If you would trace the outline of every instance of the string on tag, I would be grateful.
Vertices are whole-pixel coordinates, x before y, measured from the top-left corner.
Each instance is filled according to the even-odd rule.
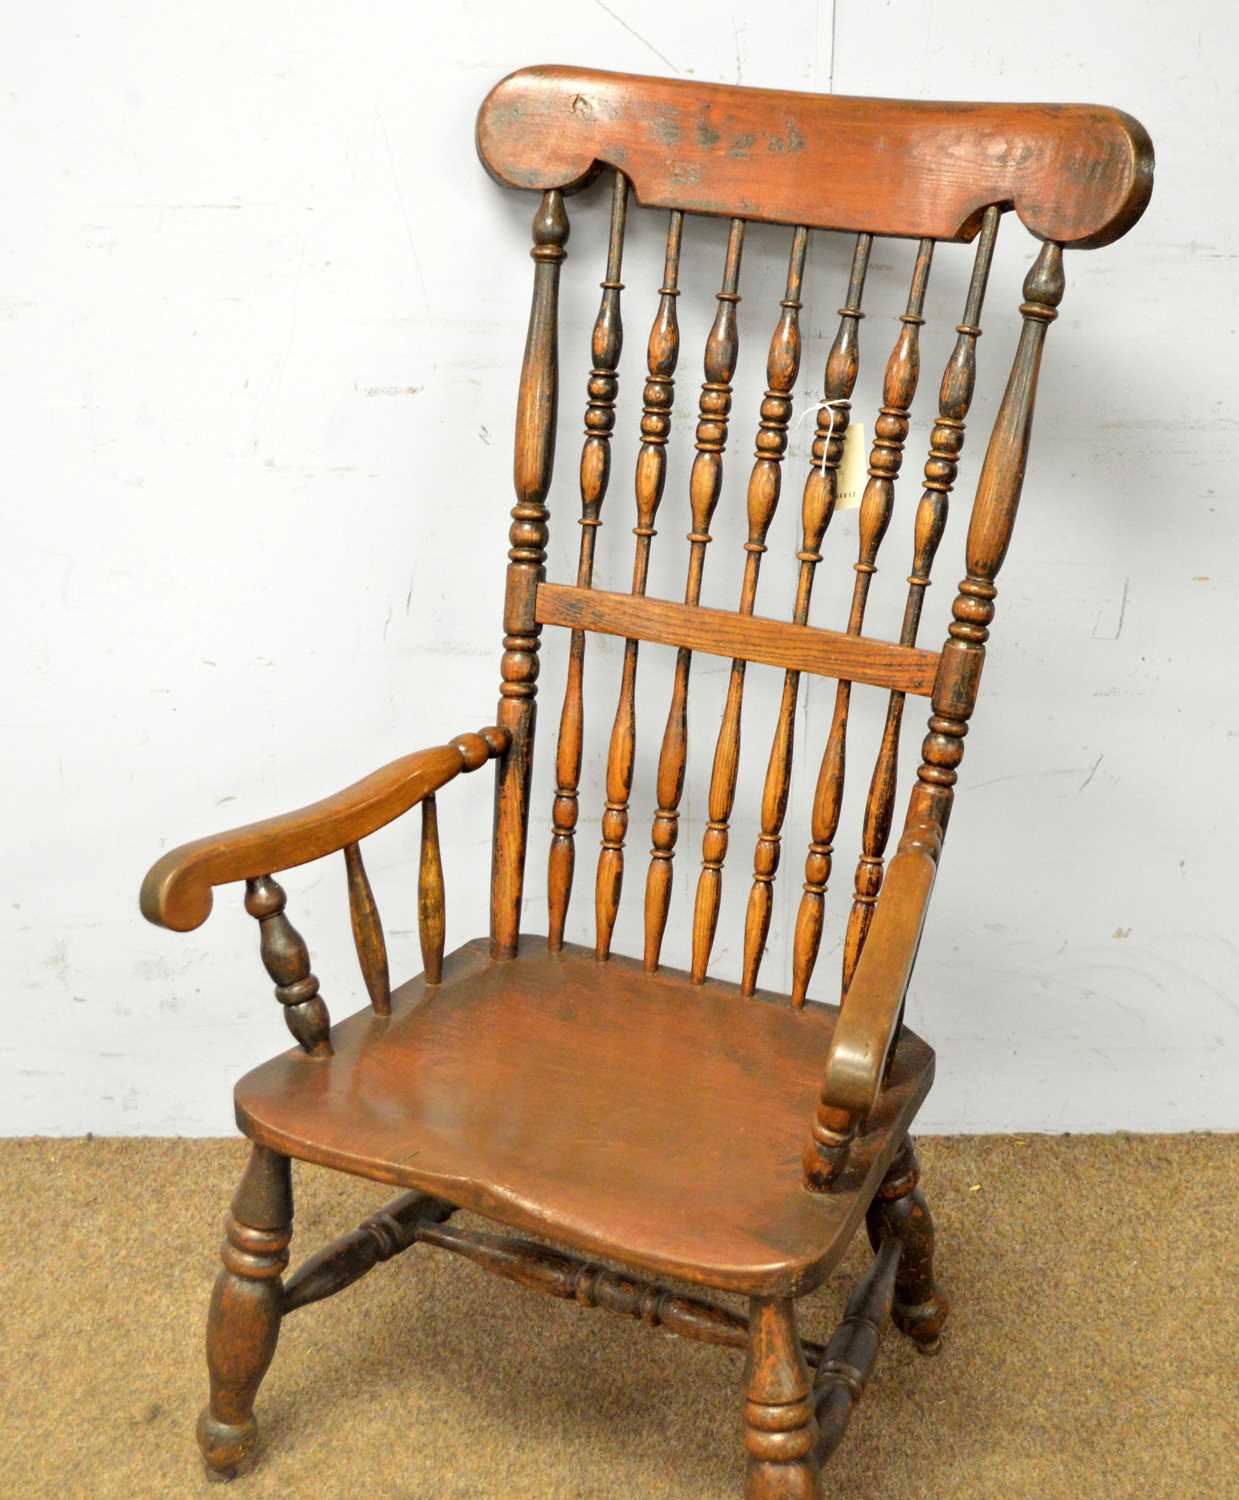
[[[811,414],[815,416],[823,409],[829,411],[829,427],[824,441],[821,459],[821,472],[825,478],[827,455],[836,424],[835,409],[848,406],[847,398],[823,399],[802,411],[795,424],[796,428]]]

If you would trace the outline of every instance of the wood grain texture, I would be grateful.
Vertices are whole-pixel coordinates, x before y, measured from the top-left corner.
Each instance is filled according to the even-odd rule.
[[[543,1243],[465,1229],[457,1225],[425,1221],[415,1231],[417,1241],[464,1257],[485,1271],[534,1291],[575,1302],[581,1307],[602,1309],[693,1340],[723,1347],[747,1347],[749,1331],[743,1319],[729,1308],[682,1292],[675,1292],[595,1262],[587,1261]]]
[[[835,508],[838,470],[850,417],[851,397],[859,371],[859,324],[864,315],[861,306],[873,237],[863,234],[856,238],[845,304],[839,309],[839,325],[825,365],[823,390],[802,498],[801,547],[797,554],[798,574],[793,620],[798,626],[807,624],[817,566],[823,560],[820,549]],[[760,809],[761,829],[754,851],[754,871],[745,920],[742,987],[747,994],[754,992],[770,926],[774,885],[781,854],[781,835],[790,791],[796,714],[801,672],[791,667],[786,672],[764,783]]]
[[[390,1014],[390,988],[388,956],[381,919],[358,843],[350,843],[344,847],[351,925],[355,947],[366,987],[374,1010],[379,1014]],[[423,808],[433,801],[433,795],[423,801]]]
[[[747,492],[747,537],[738,613],[743,618],[753,615],[761,562],[781,493],[782,465],[793,406],[792,391],[799,372],[801,353],[799,314],[808,230],[800,227],[793,234],[780,316],[771,337],[767,360],[767,387],[761,406],[754,461]],[[722,884],[722,870],[729,844],[729,826],[738,776],[746,658],[733,658],[707,798],[708,820],[702,843],[702,865],[695,898],[692,928],[692,972],[695,982],[704,982],[718,921]]]
[[[611,463],[611,436],[615,422],[615,404],[619,386],[617,371],[622,351],[621,274],[629,187],[622,173],[614,174],[607,264],[591,342],[592,366],[587,384],[588,401],[585,414],[585,437],[580,464],[581,508],[577,587],[591,587],[600,511],[609,486]],[[583,689],[585,634],[578,630],[572,634],[556,752],[556,789],[552,810],[552,836],[548,858],[548,942],[553,952],[561,948],[575,869],[575,837],[584,724]]]
[[[899,316],[900,330],[885,366],[882,403],[876,423],[867,479],[859,510],[858,549],[847,634],[860,636],[878,552],[888,528],[909,425],[909,410],[920,379],[919,337],[923,306],[934,247],[932,241],[923,240],[918,248],[905,311]],[[837,689],[832,719],[817,778],[811,815],[811,838],[806,857],[803,888],[794,928],[792,999],[795,1006],[804,1005],[818,954],[824,923],[825,894],[833,865],[834,842],[841,814],[845,779],[851,681],[841,680]]]
[[[826,97],[547,67],[515,74],[493,89],[478,118],[478,149],[497,180],[541,193],[532,226],[533,292],[518,396],[498,726],[401,760],[324,803],[172,851],[148,875],[141,900],[150,920],[188,930],[207,918],[215,884],[243,880],[264,963],[298,1045],[244,1077],[236,1091],[237,1120],[255,1148],[233,1206],[207,1332],[211,1395],[198,1435],[211,1474],[227,1479],[254,1453],[254,1401],[285,1313],[332,1295],[415,1243],[447,1250],[517,1284],[747,1353],[744,1416],[748,1500],[821,1500],[819,1465],[838,1442],[870,1372],[885,1316],[931,1354],[949,1308],[933,1276],[934,1232],[907,1132],[933,1080],[933,1052],[903,1024],[905,1000],[945,832],[1026,467],[1042,344],[1063,292],[1062,248],[1104,244],[1131,227],[1149,199],[1153,155],[1141,126],[1115,111],[1088,106],[938,104]],[[942,653],[918,650],[917,632],[974,390],[981,304],[1000,215],[1012,208],[1045,243],[1024,285],[1023,328],[969,520],[966,567]],[[581,534],[575,587],[545,583],[550,493],[557,446],[559,279],[569,234],[564,197],[608,167],[615,172],[607,263],[593,336],[580,467]],[[886,371],[863,500],[847,631],[813,629],[808,618],[858,371],[861,301],[875,233],[919,240],[911,289]],[[701,608],[703,570],[721,487],[739,345],[739,277],[747,224],[758,218],[792,228],[786,290],[773,334],[748,495],[746,560],[737,610]],[[800,298],[807,240],[815,226],[857,235],[803,492],[793,618],[783,623],[756,615],[757,582],[777,502],[800,352]],[[964,315],[938,396],[898,644],[863,634],[870,585],[889,524],[920,370],[919,324],[935,243],[979,238]],[[621,348],[620,273],[626,221],[634,202],[670,211],[663,280],[647,348],[631,593],[594,591],[595,547],[610,476]],[[676,314],[684,212],[727,220],[727,248],[705,355],[687,503],[691,516],[683,604],[646,598],[654,524],[663,497],[679,336]],[[766,772],[739,987],[706,981],[738,775],[743,696],[749,662],[783,670],[783,693]],[[789,998],[756,990],[789,792],[799,680],[805,671],[837,678],[835,708],[815,791]],[[803,1005],[816,956],[843,790],[852,683],[878,685],[891,695],[869,793],[844,952],[844,1009]],[[687,761],[690,666],[698,650],[732,662],[709,791],[689,974],[659,969]],[[565,946],[585,726],[584,664],[590,630],[621,636],[625,651],[608,757],[593,950]],[[678,651],[658,763],[642,962],[612,955],[636,754],[636,668],[643,640]],[[447,956],[436,791],[494,757],[496,768],[490,935]],[[275,872],[343,849],[352,929],[371,1005],[334,1028]],[[543,625],[572,632],[556,767],[547,940],[520,937]],[[425,973],[391,993],[383,930],[359,848],[362,838],[418,803],[423,808],[417,907]],[[289,1157],[409,1190],[283,1279],[292,1219]],[[827,1348],[799,1338],[795,1305],[836,1267],[863,1221],[877,1255]],[[901,839],[886,871],[905,695],[929,695],[933,711]],[[751,1299],[747,1316],[647,1278],[677,1278]],[[459,1206],[524,1233],[519,1240],[446,1222]]]
[[[497,84],[479,110],[476,139],[483,165],[504,186],[541,190],[580,186],[605,164],[624,170],[643,205],[909,238],[972,239],[988,206],[1012,207],[1031,232],[1041,238],[1080,248],[1106,244],[1125,233],[1145,210],[1152,188],[1153,152],[1147,133],[1137,121],[1117,110],[1095,105],[944,103],[809,94],[614,73],[574,67],[546,66],[517,71]]]
[[[738,357],[739,339],[736,310],[745,225],[742,219],[731,220],[721,287],[716,296],[716,313],[706,343],[693,466],[690,475],[691,532],[685,596],[686,606],[698,606],[706,549],[712,539],[709,528],[721,491],[723,455],[727,440],[733,378]],[[678,650],[671,697],[659,755],[656,784],[657,806],[651,829],[652,846],[645,891],[645,963],[650,972],[657,968],[670,905],[674,858],[687,757],[688,693],[692,652],[683,646]]]
[[[675,210],[669,215],[663,276],[658,307],[647,343],[647,378],[644,386],[640,449],[637,460],[635,482],[637,518],[631,591],[634,596],[645,595],[655,522],[663,494],[680,339],[676,308],[683,215]],[[595,885],[595,946],[598,959],[608,957],[620,900],[624,870],[624,851],[636,745],[636,681],[639,641],[630,637],[625,643],[619,698],[608,748],[606,796]]]
[[[922,493],[915,515],[913,556],[899,643],[910,647],[916,644],[924,599],[937,550],[945,528],[950,495],[958,469],[976,378],[976,344],[981,332],[980,321],[999,223],[998,210],[989,208],[980,233],[962,319],[940,386],[938,415],[931,432]],[[867,937],[883,876],[883,861],[893,819],[899,746],[905,695],[895,690],[889,697],[884,727],[866,801],[862,833],[862,849],[854,879],[854,896],[843,943],[841,995],[845,1000]]]
[[[939,654],[861,636],[756,616],[598,590],[577,590],[571,586],[543,583],[538,590],[536,610],[539,623],[591,630],[726,657],[882,687],[895,688],[918,697],[932,693]]]
[[[745,1374],[744,1441],[747,1456],[744,1500],[822,1500],[820,1473],[816,1452],[817,1432],[811,1380],[796,1326],[795,1304],[785,1299],[753,1298],[750,1305],[750,1342]]]
[[[512,956],[518,939],[528,833],[528,813],[535,729],[540,632],[533,615],[534,592],[544,575],[549,516],[546,501],[553,475],[556,446],[558,394],[558,296],[560,271],[570,230],[561,192],[549,191],[542,196],[532,224],[534,285],[517,401],[514,466],[516,504],[512,507],[503,620],[504,631],[498,723],[509,737],[496,774],[491,891],[491,941],[497,954]]]
[[[984,460],[973,505],[967,540],[967,575],[959,586],[931,700],[933,710],[908,811],[908,827],[930,821],[946,831],[969,721],[976,702],[997,591],[995,581],[1010,542],[1025,475],[1042,353],[1048,326],[1055,320],[1065,287],[1062,252],[1058,245],[1043,245],[1024,282],[1025,301],[1021,304],[1022,326],[1018,346]]]
[[[849,1297],[842,1320],[814,1371],[813,1401],[818,1429],[815,1449],[819,1463],[825,1463],[839,1445],[875,1365],[882,1329],[891,1312],[902,1245],[894,1234],[887,1234],[878,1242],[874,1263]]]
[[[414,1245],[419,1228],[427,1222],[441,1223],[455,1211],[452,1205],[419,1193],[406,1193],[364,1220],[357,1228],[334,1240],[303,1262],[284,1283],[281,1310],[281,1316],[331,1296],[353,1284],[375,1267]]]
[[[425,978],[428,984],[436,984],[441,980],[446,927],[446,895],[439,837],[436,800],[433,795],[423,800],[418,880],[418,931]]]
[[[282,1273],[287,1265],[292,1223],[292,1194],[288,1158],[260,1146],[254,1146],[226,1223],[221,1255],[222,1267],[215,1284],[208,1315],[206,1348],[211,1395],[197,1425],[197,1438],[210,1478],[232,1479],[253,1454],[258,1434],[253,1402],[276,1349],[282,1313]]]
[[[465,770],[475,769],[503,751],[509,743],[507,732],[494,727],[459,737],[446,745],[420,751],[398,759],[342,791],[299,810],[182,845],[163,855],[150,869],[141,886],[140,907],[147,921],[182,932],[199,927],[212,912],[212,887],[286,870],[336,852],[385,826]]]
[[[694,986],[686,973],[647,974],[636,961],[613,955],[602,986],[593,950],[568,945],[556,956],[531,939],[516,962],[490,959],[485,942],[468,944],[446,960],[440,987],[416,979],[396,990],[390,1020],[365,1010],[333,1027],[334,1058],[310,1068],[292,1052],[273,1059],[242,1080],[236,1092],[237,1122],[253,1139],[294,1156],[444,1199],[525,1232],[553,1234],[568,1247],[650,1272],[748,1294],[792,1295],[816,1285],[838,1260],[932,1080],[933,1053],[905,1029],[881,1098],[831,1194],[804,1192],[799,1155],[838,1012],[818,1006],[797,1014],[771,995],[748,1001],[731,985]]]
[[[910,1137],[893,1160],[867,1214],[867,1229],[875,1250],[889,1239],[899,1243],[900,1253],[891,1312],[895,1325],[912,1340],[920,1353],[933,1355],[941,1351],[941,1330],[950,1310],[950,1303],[934,1279],[934,1224],[920,1185],[920,1168]]]

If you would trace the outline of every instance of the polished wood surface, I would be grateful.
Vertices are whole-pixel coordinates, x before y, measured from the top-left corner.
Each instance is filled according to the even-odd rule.
[[[1108,244],[1138,221],[1151,192],[1152,150],[1142,126],[1116,110],[1090,105],[958,104],[843,98],[554,67],[527,69],[498,83],[478,113],[478,151],[498,182],[532,192],[532,290],[518,398],[496,726],[408,756],[321,804],[172,850],[146,876],[141,909],[156,924],[187,931],[207,919],[215,886],[242,881],[262,960],[297,1046],[249,1074],[236,1088],[237,1119],[254,1149],[230,1216],[206,1341],[212,1393],[198,1436],[211,1475],[230,1478],[255,1452],[254,1399],[286,1314],[329,1297],[414,1246],[444,1250],[517,1285],[747,1354],[742,1413],[748,1500],[822,1500],[820,1467],[840,1440],[872,1370],[887,1318],[925,1354],[938,1351],[949,1302],[934,1278],[934,1233],[908,1131],[933,1078],[933,1054],[903,1019],[1025,478],[1043,345],[1064,293],[1064,250]],[[977,341],[1002,217],[1041,240],[1025,282],[1017,345],[969,517],[965,567],[941,652],[918,644],[978,380]],[[866,285],[889,266],[881,235],[916,242],[902,313],[864,336],[885,363],[859,517],[846,616],[829,629],[809,616],[823,565],[860,368]],[[578,495],[549,502],[558,448],[560,289],[571,195],[605,173],[611,209],[585,383],[584,435],[568,441]],[[333,1026],[277,872],[342,851],[353,940],[370,1007]],[[789,980],[759,991],[782,856],[804,673],[834,678],[834,705],[818,756]],[[450,781],[496,760],[489,936],[446,954],[449,902],[440,837],[451,838]],[[406,1188],[401,1197],[312,1255],[288,1280],[292,1157]],[[414,884],[423,975],[394,989],[383,925],[360,845],[366,836],[417,805],[422,815]],[[930,274],[947,240],[975,241],[962,316],[940,380],[920,485],[898,504],[918,393]],[[740,770],[748,666],[781,670],[783,688],[769,737],[743,931],[720,938],[732,827],[753,810]],[[567,651],[553,744],[546,936],[521,936],[526,876],[543,631]],[[714,294],[684,494],[667,492],[680,333],[676,302],[690,275]],[[665,243],[661,283],[627,293],[648,335],[639,419],[623,440],[623,254],[632,219],[654,207]],[[637,717],[651,711],[652,819],[640,958],[614,955],[638,754]],[[881,739],[864,777],[860,848],[832,890],[846,789],[853,698],[875,688],[886,694]],[[800,1337],[796,1303],[832,1270],[863,1222],[875,1255],[827,1346]],[[691,973],[661,966],[683,810],[706,815],[692,902]],[[603,518],[621,513],[615,466],[634,453],[635,528],[629,593],[594,589]],[[808,329],[833,328],[805,469],[786,468],[801,362],[802,304]],[[745,503],[743,576],[734,610],[701,605],[713,518]],[[782,296],[739,316],[751,222],[779,225]],[[565,944],[581,830],[600,817],[591,950]],[[907,700],[931,700],[920,765],[898,825],[897,768]],[[730,662],[721,722],[700,724],[692,667],[699,652]],[[683,601],[647,596],[657,519],[682,561]],[[669,701],[646,707],[637,682],[642,642],[676,651]],[[546,580],[551,513],[578,524],[575,580]],[[885,584],[904,611],[896,643],[865,635],[871,595]],[[813,238],[836,229],[848,233],[834,288],[817,285]],[[775,568],[796,589],[789,619],[758,614],[758,585]],[[624,640],[619,679],[596,696],[596,632]],[[764,394],[755,412],[733,411],[744,358],[765,360]],[[840,922],[841,985],[828,988],[818,963],[832,902]],[[800,481],[796,550],[773,524],[785,487]],[[690,736],[715,750],[708,785],[687,787]],[[586,808],[586,765],[606,737],[605,798]],[[651,1275],[747,1296],[747,1314]],[[722,984],[710,971],[723,952],[741,951],[741,984]],[[709,239],[714,265],[699,270],[700,214],[725,221]],[[728,442],[756,424],[755,451],[739,472]],[[448,1221],[463,1206],[520,1236]],[[903,508],[912,530],[893,577],[888,566]]]
[[[946,526],[949,498],[958,469],[976,378],[976,346],[980,333],[980,320],[999,224],[999,209],[989,208],[980,233],[961,324],[957,324],[955,345],[942,377],[937,419],[931,431],[922,494],[915,514],[913,555],[899,644],[915,646],[932,567]],[[845,936],[841,993],[846,996],[867,938],[882,881],[883,861],[894,812],[897,762],[906,694],[895,689],[888,700],[886,719],[865,806],[861,853],[854,878],[854,896]]]
[[[544,575],[549,513],[545,503],[553,475],[556,446],[558,398],[558,297],[560,272],[570,231],[562,194],[553,190],[543,193],[533,219],[531,256],[534,261],[534,284],[517,403],[514,472],[515,504],[512,508],[503,620],[500,697],[496,720],[509,739],[499,762],[496,786],[491,889],[491,944],[496,955],[514,954],[519,931],[528,831],[528,810],[535,728],[540,631],[533,609],[536,588]]]
[[[691,523],[684,603],[688,609],[699,605],[706,551],[712,539],[709,528],[721,492],[723,455],[727,441],[733,377],[738,356],[739,338],[736,310],[745,225],[743,219],[731,219],[721,285],[716,295],[716,311],[704,351],[704,381],[700,392],[694,456],[689,485]],[[686,775],[688,736],[688,694],[692,657],[691,647],[681,644],[677,654],[672,690],[659,755],[656,782],[657,805],[651,828],[652,846],[646,880],[644,953],[647,970],[656,970],[670,909],[674,859],[679,831],[679,807]]]
[[[587,385],[588,402],[585,415],[585,438],[580,465],[581,508],[577,587],[587,591],[591,585],[596,538],[611,471],[611,436],[615,423],[615,404],[619,386],[616,374],[622,350],[621,276],[629,185],[621,172],[614,175],[606,270],[592,340],[592,367]],[[586,633],[576,628],[572,634],[557,746],[556,769],[557,778],[548,868],[548,919],[551,948],[561,947],[575,869],[575,837],[584,725],[583,677]]]
[[[792,392],[801,366],[800,299],[809,231],[799,227],[792,236],[781,312],[770,340],[766,369],[767,387],[761,406],[754,459],[747,491],[747,534],[743,572],[737,615],[742,622],[754,615],[761,562],[782,490],[782,469],[793,406]],[[694,904],[692,974],[696,983],[704,982],[716,931],[722,892],[722,872],[729,844],[729,824],[735,799],[741,747],[741,724],[747,660],[742,653],[732,660],[722,722],[719,729],[707,799],[708,822],[702,840],[702,865]]]
[[[920,370],[919,335],[923,321],[922,312],[932,261],[933,241],[923,240],[918,247],[904,312],[898,317],[899,331],[884,367],[883,393],[858,520],[858,548],[846,634],[860,639],[880,547],[889,527],[909,424],[909,410],[918,385]],[[804,867],[804,881],[793,937],[792,1000],[797,1007],[804,1004],[817,959],[824,927],[825,898],[833,866],[834,841],[842,813],[852,682],[844,678],[837,686],[832,717],[817,776],[811,814],[811,836]]]
[[[908,1031],[901,1042],[889,1083],[835,1193],[812,1195],[801,1187],[801,1144],[820,1086],[836,1013],[824,1006],[796,1015],[770,996],[751,1003],[730,986],[699,987],[674,970],[648,976],[634,960],[613,957],[602,971],[591,951],[568,945],[557,955],[531,939],[519,960],[493,962],[484,943],[470,943],[447,959],[440,987],[413,981],[394,992],[390,1020],[364,1011],[332,1028],[333,1057],[323,1066],[308,1065],[296,1051],[276,1058],[241,1080],[236,1095],[238,1123],[251,1138],[287,1154],[430,1194],[602,1256],[622,1246],[625,1263],[729,1290],[789,1294],[816,1284],[842,1252],[932,1079],[933,1053]]]
[[[797,623],[673,602],[544,582],[537,591],[536,613],[539,623],[600,632],[700,652],[903,691],[912,695],[930,696],[939,663],[938,653]]]
[[[674,211],[669,216],[664,267],[657,311],[647,344],[648,373],[643,392],[641,439],[635,478],[637,519],[631,592],[635,598],[645,595],[656,518],[664,490],[674,394],[674,377],[678,362],[680,341],[676,307],[684,214]],[[626,838],[636,750],[636,684],[639,638],[627,631],[619,698],[608,748],[606,794],[595,888],[596,954],[601,959],[608,958],[623,885]],[[563,943],[552,919],[549,944],[554,951]]]
[[[817,567],[822,561],[821,547],[836,506],[838,473],[851,412],[851,398],[859,372],[859,324],[864,315],[861,307],[873,236],[860,234],[855,243],[845,301],[839,312],[839,325],[825,365],[823,390],[802,498],[801,532],[793,623],[802,627],[807,624]],[[781,858],[781,836],[790,790],[801,668],[790,665],[787,669],[762,792],[760,816],[761,830],[755,846],[753,876],[745,922],[742,986],[745,993],[754,993],[770,927],[774,884]],[[854,643],[846,636],[835,641],[848,660],[847,675],[858,681]]]
[[[337,794],[298,810],[179,846],[162,856],[148,871],[140,890],[141,913],[152,923],[179,931],[190,931],[205,922],[212,910],[214,887],[283,871],[339,851],[378,830],[465,771],[477,769],[508,746],[507,731],[490,727],[477,734],[463,735],[444,746],[416,752],[386,766]]]
[[[971,239],[990,204],[1012,206],[1033,235],[1067,245],[1097,247],[1121,236],[1140,218],[1151,193],[1154,152],[1143,126],[1118,110],[1089,105],[946,103],[811,94],[629,75],[572,67],[550,66],[520,70],[497,84],[478,113],[477,144],[482,163],[504,186],[539,190],[579,187],[604,164],[624,171],[643,205],[796,225],[938,240]]]

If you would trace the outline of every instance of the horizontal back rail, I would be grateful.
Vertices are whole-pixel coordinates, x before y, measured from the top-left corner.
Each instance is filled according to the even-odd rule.
[[[777,91],[557,66],[523,69],[498,83],[482,106],[477,123],[478,153],[490,174],[506,186],[545,191],[583,186],[606,164],[625,173],[641,204],[730,217],[921,239],[971,240],[989,206],[1012,207],[1033,235],[1067,246],[1092,247],[1116,240],[1141,216],[1151,193],[1154,154],[1147,134],[1136,119],[1103,106],[906,101]]]
[[[938,653],[812,626],[638,596],[542,582],[537,589],[534,617],[539,625],[555,625],[611,635],[875,686],[927,697],[931,695],[939,661]]]

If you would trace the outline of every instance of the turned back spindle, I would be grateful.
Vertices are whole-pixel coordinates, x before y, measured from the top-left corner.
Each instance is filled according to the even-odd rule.
[[[539,658],[550,626],[566,633],[567,673],[558,678],[546,892],[549,948],[561,949],[574,903],[592,903],[592,939],[600,962],[610,956],[624,889],[641,904],[644,966],[657,970],[675,902],[691,928],[691,978],[705,982],[715,956],[724,880],[744,892],[741,989],[789,987],[792,1005],[846,994],[865,949],[898,810],[899,749],[908,697],[928,699],[928,732],[908,795],[904,837],[938,848],[945,830],[1025,468],[1042,345],[1063,291],[1063,249],[1105,244],[1130,228],[1148,200],[1152,155],[1141,127],[1116,111],[1080,106],[956,106],[813,97],[549,67],[516,74],[496,87],[479,116],[478,148],[493,177],[538,194],[533,221],[534,293],[520,386],[499,724],[512,736],[497,773],[491,945],[498,956],[514,955],[525,888]],[[943,629],[927,630],[925,597],[944,535],[980,371],[977,349],[1002,217],[1019,218],[1033,234],[1018,326],[1008,317],[984,374],[1007,382],[969,514],[964,577]],[[583,392],[559,391],[556,308],[572,195],[599,176],[609,184],[609,232]],[[861,330],[875,243],[888,236],[912,243],[899,315],[865,330],[865,360],[879,389],[861,505],[850,537],[834,519],[840,465],[862,371]],[[744,303],[746,227],[756,219],[783,226],[782,295]],[[660,283],[623,288],[625,241],[638,215],[656,215],[664,248]],[[699,354],[683,348],[677,301],[690,275],[714,291],[714,318]],[[877,691],[886,706],[876,756],[849,766],[854,694]],[[693,661],[704,652],[729,663],[721,719],[693,712]],[[762,974],[779,881],[790,879],[791,976]],[[579,523],[575,582],[545,577],[549,513]],[[551,488],[560,398],[584,403],[584,436],[564,439],[580,478]],[[631,532],[628,592],[595,587],[595,561],[607,520],[613,547]],[[713,756],[699,797],[705,825],[696,848],[681,835],[691,746]],[[743,551],[738,598],[721,604],[708,590],[711,553],[738,542]],[[691,467],[683,490],[666,482],[676,403],[687,421],[695,405]],[[808,677],[831,678],[827,731],[814,742],[797,711]],[[749,668],[781,674],[775,714],[763,723],[744,705]],[[830,567],[850,569],[849,601],[838,619],[815,607],[815,583]],[[896,640],[866,633],[872,596],[893,589],[903,614]],[[841,865],[835,846],[848,785],[863,802],[860,844]],[[734,392],[742,360],[764,358],[764,392],[755,410],[741,412]],[[663,568],[678,549],[682,594],[656,599],[648,591],[654,538]],[[955,330],[944,367],[923,370],[926,317]],[[761,610],[761,580],[779,568],[795,601],[786,615]],[[596,795],[592,882],[580,878],[581,806]],[[963,294],[948,313],[932,294],[933,274],[949,255]],[[603,742],[604,786],[582,785],[583,750],[591,727]],[[838,307],[826,339],[807,346],[801,308]],[[839,930],[843,968],[826,981],[818,961],[830,919]],[[766,772],[750,788],[740,780],[742,736],[758,744]],[[794,420],[814,417],[808,454],[789,459]],[[646,332],[640,364],[623,360],[625,322]],[[791,796],[795,762],[807,767],[812,793],[798,809]],[[843,253],[814,259],[810,246],[819,235],[843,236]],[[600,633],[624,642],[619,666],[589,646]],[[760,831],[737,850],[735,819],[742,806]],[[653,816],[639,832],[632,819],[637,782]],[[643,670],[650,648],[668,651],[666,676]],[[702,374],[694,398],[683,389],[688,358]],[[789,838],[801,849],[802,873],[782,858]],[[705,233],[703,215],[726,226]]]

